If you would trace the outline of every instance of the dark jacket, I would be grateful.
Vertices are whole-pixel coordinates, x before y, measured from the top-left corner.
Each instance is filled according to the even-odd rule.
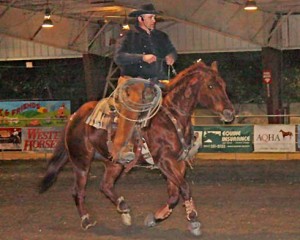
[[[114,59],[115,63],[120,67],[121,71],[121,75],[127,75],[133,77],[141,77],[146,79],[150,78],[163,79],[167,79],[167,66],[164,60],[164,58],[171,53],[176,61],[177,55],[176,50],[169,39],[167,34],[161,31],[157,30],[153,30],[150,35],[144,30],[140,27],[136,27],[136,29],[127,32],[117,41],[115,50]],[[146,63],[142,60],[143,54],[153,54],[158,57],[158,61],[151,64]]]

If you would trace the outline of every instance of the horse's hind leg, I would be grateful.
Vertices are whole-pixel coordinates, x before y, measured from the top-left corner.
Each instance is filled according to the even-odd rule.
[[[74,170],[74,177],[75,179],[73,191],[73,196],[79,215],[81,218],[81,227],[85,230],[95,225],[97,223],[91,221],[87,210],[85,206],[86,189],[87,179],[88,179],[89,167],[82,169],[77,168],[79,167],[73,166]]]
[[[105,169],[103,177],[100,186],[100,190],[116,205],[117,209],[117,210],[121,215],[123,224],[127,225],[127,226],[131,225],[131,222],[130,209],[125,200],[123,196],[118,196],[114,190],[114,184],[117,178],[119,177],[123,170],[123,168],[120,164],[116,164],[111,162],[107,162],[105,165]]]

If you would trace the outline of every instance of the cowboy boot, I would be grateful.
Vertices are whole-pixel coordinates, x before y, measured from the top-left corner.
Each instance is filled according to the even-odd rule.
[[[134,160],[135,156],[132,145],[127,143],[132,141],[131,140],[133,133],[135,125],[136,120],[137,120],[140,113],[129,111],[121,102],[119,112],[120,110],[120,115],[118,119],[118,125],[115,136],[113,142],[113,147],[111,155],[114,162],[118,162],[124,164]],[[127,96],[130,101],[137,103],[141,102],[143,89],[144,89],[144,84],[136,84],[131,86],[127,90]]]
[[[120,116],[118,120],[118,125],[113,142],[113,148],[112,153],[113,161],[116,162],[123,163],[121,164],[127,163],[131,161],[135,158],[135,153],[133,152],[133,148],[131,142],[131,138],[133,134],[135,123],[134,121],[130,121]],[[131,119],[136,118],[137,120],[138,115],[135,113],[130,112],[125,109],[122,109],[121,112],[122,115],[127,117]]]

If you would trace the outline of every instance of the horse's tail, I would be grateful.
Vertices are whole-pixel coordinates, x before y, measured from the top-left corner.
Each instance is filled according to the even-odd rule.
[[[65,133],[63,132],[61,140],[57,143],[55,150],[52,157],[50,159],[48,163],[47,170],[45,175],[40,183],[39,188],[39,193],[42,193],[48,190],[55,182],[59,173],[67,162],[68,162],[68,154],[64,141],[64,135]]]

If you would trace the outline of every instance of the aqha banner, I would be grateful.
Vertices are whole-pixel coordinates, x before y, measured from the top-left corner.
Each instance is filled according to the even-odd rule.
[[[295,125],[254,125],[254,151],[257,152],[295,152],[296,150],[295,129]]]
[[[63,128],[61,127],[34,127],[32,128],[22,128],[22,151],[52,152],[54,149],[58,141],[60,140]]]

